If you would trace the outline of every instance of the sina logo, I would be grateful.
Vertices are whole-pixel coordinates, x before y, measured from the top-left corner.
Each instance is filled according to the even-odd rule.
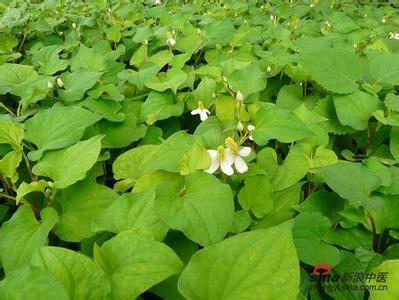
[[[322,275],[324,276],[330,274],[332,270],[332,266],[330,264],[323,262],[321,264],[319,263],[314,266],[313,273],[319,276]]]
[[[332,271],[332,265],[331,265],[327,263],[323,262],[315,265],[313,270],[313,274],[311,274],[310,279],[311,281],[315,281],[320,280],[324,282],[327,281],[337,282],[339,279],[339,275],[335,274],[330,274]]]

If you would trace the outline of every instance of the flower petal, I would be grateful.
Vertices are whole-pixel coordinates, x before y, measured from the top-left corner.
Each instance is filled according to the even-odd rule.
[[[251,135],[247,138],[252,141],[253,141],[253,136]]]
[[[225,149],[225,158],[223,162],[227,162],[225,163],[232,165],[234,162],[234,155],[233,155],[231,150],[229,149]]]
[[[207,113],[203,110],[201,110],[199,114],[200,116],[201,121],[205,121],[208,117]]]
[[[219,160],[215,157],[216,158],[211,158],[211,163],[210,167],[205,171],[212,174],[213,173],[219,168],[220,164]]]
[[[247,126],[248,131],[252,131],[255,130],[255,126],[250,124],[250,125]]]
[[[217,152],[218,151],[214,150],[210,149],[212,150],[207,150],[208,153],[211,159],[212,160],[216,158],[217,156]]]
[[[248,167],[244,160],[239,156],[236,156],[234,161],[234,165],[236,169],[239,173],[243,173],[247,171],[248,169]]]
[[[200,110],[199,109],[195,109],[191,111],[191,115],[195,115],[200,114]]]
[[[230,163],[229,163],[225,161],[223,161],[220,166],[223,173],[224,173],[229,176],[233,175],[234,173],[234,171]]]
[[[248,157],[246,156],[250,155],[251,151],[251,148],[249,147],[244,147],[239,150],[239,155],[242,157]]]

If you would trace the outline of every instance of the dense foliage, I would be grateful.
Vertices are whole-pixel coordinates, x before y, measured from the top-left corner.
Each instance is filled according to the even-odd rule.
[[[134,1],[0,0],[0,258],[1,264],[0,299],[126,299],[159,297],[165,299],[399,299],[399,16],[395,1],[280,1]],[[365,287],[387,285],[385,291]],[[331,274],[315,276],[320,268]],[[357,280],[348,280],[348,274],[355,274]]]

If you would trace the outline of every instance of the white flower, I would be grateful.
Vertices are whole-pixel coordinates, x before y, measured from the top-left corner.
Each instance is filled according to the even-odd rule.
[[[253,141],[252,133],[255,129],[255,126],[251,125],[248,125],[247,128],[250,134],[249,139],[249,140]]]
[[[236,96],[236,100],[241,102],[242,100],[243,102],[244,97],[242,93],[238,90]]]
[[[161,0],[155,0],[155,4],[158,5],[162,4]]]
[[[251,148],[249,147],[244,147],[240,149],[239,148],[238,146],[231,137],[227,137],[225,141],[227,148],[230,149],[234,159],[234,165],[236,169],[239,173],[243,173],[247,171],[248,170],[248,166],[242,158],[243,157],[247,157],[251,152]]]
[[[197,33],[199,34],[203,33],[202,32],[200,28],[197,28]]]
[[[211,159],[211,163],[210,167],[205,171],[212,174],[213,173],[220,167],[221,171],[227,175],[230,176],[234,174],[234,169],[233,171],[232,165],[234,162],[234,157],[230,149],[226,149],[222,146],[218,146],[217,150],[208,150],[208,153]]]
[[[267,66],[266,70],[269,74],[272,70],[273,69],[269,66]]]
[[[382,23],[386,23],[386,20],[384,16],[381,20]]]
[[[62,88],[63,86],[64,88],[64,84],[62,80],[60,79],[62,78],[57,78],[57,85]]]
[[[191,115],[199,115],[201,120],[201,121],[205,121],[210,113],[210,111],[204,107],[202,101],[198,101],[198,108],[192,111],[191,110]]]
[[[393,39],[399,39],[399,33],[394,32],[390,32],[389,35],[390,38]]]
[[[172,47],[176,44],[176,40],[173,38],[168,38],[166,42],[168,46],[169,45],[171,47]]]
[[[53,85],[50,81],[47,83],[47,87],[50,89],[54,88],[53,87]]]
[[[74,21],[72,24],[72,28],[75,29],[77,28],[76,22],[75,24]]]
[[[311,8],[313,8],[315,6],[314,3],[312,3],[308,6]]]

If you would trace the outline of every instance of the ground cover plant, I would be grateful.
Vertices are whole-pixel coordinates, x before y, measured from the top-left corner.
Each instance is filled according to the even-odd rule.
[[[399,299],[399,10],[394,1],[256,1],[76,1],[54,0],[37,1],[1,0],[0,8],[0,299],[319,299]]]

